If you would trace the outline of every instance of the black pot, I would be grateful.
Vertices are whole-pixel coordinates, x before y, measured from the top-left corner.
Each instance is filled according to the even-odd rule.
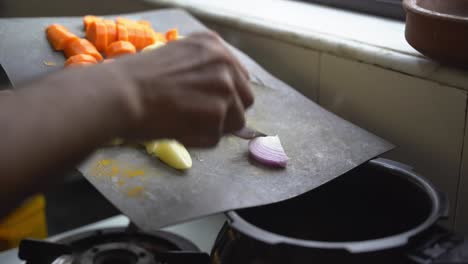
[[[285,263],[289,264],[302,263],[414,263],[408,259],[408,250],[417,246],[421,240],[427,240],[429,236],[433,236],[440,228],[434,225],[440,218],[447,216],[449,207],[447,197],[436,190],[432,184],[405,165],[384,159],[375,159],[316,189],[293,199],[270,205],[227,212],[228,221],[218,236],[212,252],[212,262],[224,264],[273,263]]]

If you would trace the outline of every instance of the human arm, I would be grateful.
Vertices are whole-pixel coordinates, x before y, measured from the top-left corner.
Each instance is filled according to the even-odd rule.
[[[148,53],[120,59],[115,62],[81,69],[66,70],[30,83],[10,93],[0,97],[0,185],[0,216],[22,198],[44,187],[50,180],[46,175],[53,175],[73,166],[97,147],[115,137],[138,140],[165,138],[175,138],[187,146],[204,147],[215,145],[223,134],[239,129],[244,125],[244,110],[252,104],[253,97],[248,87],[246,70],[235,60],[216,35],[204,33],[170,44],[163,48]]]

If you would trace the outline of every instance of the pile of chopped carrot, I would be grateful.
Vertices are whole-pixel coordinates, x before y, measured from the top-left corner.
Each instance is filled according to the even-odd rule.
[[[85,34],[86,38],[80,38],[71,32],[64,26],[57,24],[53,24],[47,27],[46,32],[47,38],[53,48],[57,51],[62,51],[67,59],[64,66],[85,66],[97,64],[101,62],[105,63],[111,61],[115,58],[125,55],[134,54],[149,46],[159,43],[165,43],[179,39],[178,29],[170,29],[166,33],[156,32],[149,21],[143,20],[134,20],[122,17],[117,17],[115,21],[95,16],[87,15],[83,19]]]

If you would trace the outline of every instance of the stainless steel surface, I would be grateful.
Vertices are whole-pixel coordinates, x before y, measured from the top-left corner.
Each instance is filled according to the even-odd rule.
[[[249,71],[256,100],[255,105],[247,112],[247,124],[257,130],[280,136],[284,148],[291,159],[286,169],[269,169],[249,160],[247,153],[247,141],[231,136],[224,137],[216,148],[205,150],[190,150],[194,167],[184,173],[168,167],[153,157],[149,157],[143,150],[129,147],[119,147],[100,149],[79,166],[79,170],[118,208],[143,230],[155,230],[165,226],[228,210],[272,203],[291,198],[313,189],[339,176],[362,163],[391,149],[392,145],[325,110],[269,74],[248,57],[233,48],[233,52]],[[0,58],[14,84],[61,68],[51,69],[43,66],[45,58],[60,65],[64,62],[63,55],[52,51],[44,36],[44,28],[51,23],[61,23],[78,32],[82,32],[82,21],[80,17],[70,18],[18,19],[0,21],[0,30],[2,34],[15,36],[11,42],[8,38],[0,44]],[[177,10],[158,11],[131,14],[132,18],[150,20],[157,30],[165,30],[172,27],[178,27],[184,36],[191,32],[207,30],[204,26],[185,12]],[[20,55],[26,50],[30,51],[26,57]],[[125,174],[133,170],[139,174]]]

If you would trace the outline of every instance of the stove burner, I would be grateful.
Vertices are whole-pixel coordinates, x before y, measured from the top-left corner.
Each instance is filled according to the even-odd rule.
[[[105,245],[96,246],[90,249],[83,253],[80,263],[87,264],[153,264],[154,260],[151,253],[143,248],[129,243],[110,243]]]
[[[20,245],[19,252],[20,259],[25,260],[27,264],[144,264],[183,264],[181,263],[205,264],[209,263],[209,258],[208,254],[202,252],[191,242],[181,237],[171,233],[161,231],[150,233],[144,233],[130,227],[131,228],[112,228],[80,233],[52,242],[29,240],[23,240]]]

